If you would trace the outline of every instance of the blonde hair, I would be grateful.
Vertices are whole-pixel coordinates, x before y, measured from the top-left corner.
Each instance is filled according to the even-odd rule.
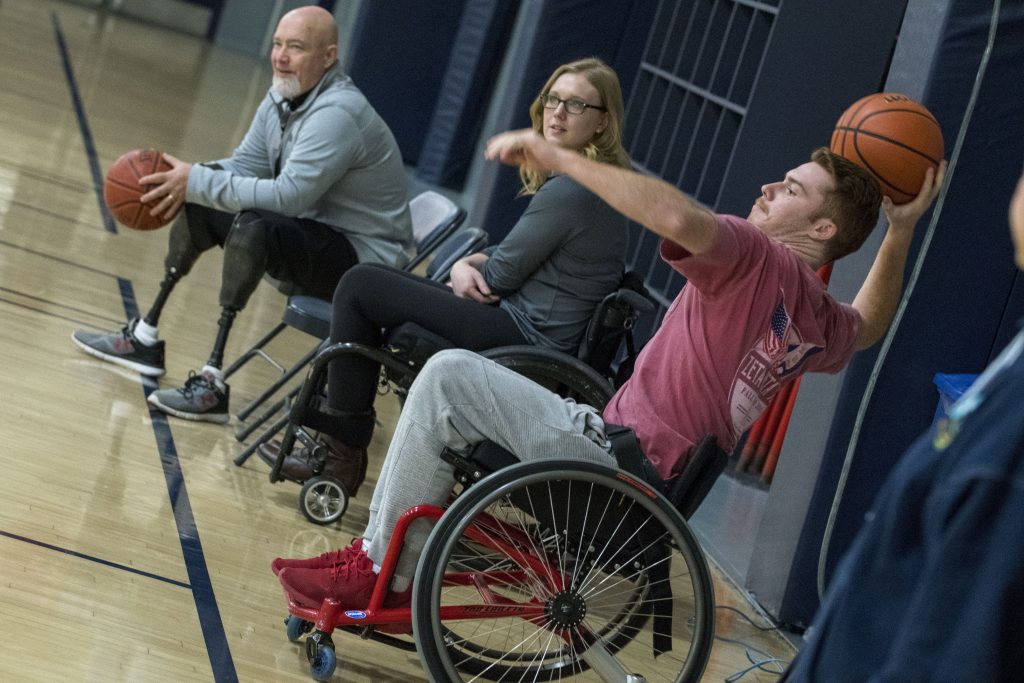
[[[590,159],[629,169],[631,165],[629,157],[622,144],[622,126],[624,118],[624,106],[620,83],[615,71],[600,59],[591,57],[564,64],[555,69],[530,107],[532,129],[543,135],[543,107],[538,96],[547,93],[558,78],[565,73],[581,74],[598,91],[601,106],[607,109],[607,126],[593,137],[580,153]],[[534,195],[548,178],[550,174],[539,171],[520,169],[520,176],[523,186],[520,195]]]

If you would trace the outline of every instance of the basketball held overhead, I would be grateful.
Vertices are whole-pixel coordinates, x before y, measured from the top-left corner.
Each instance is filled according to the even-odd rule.
[[[923,105],[900,93],[877,93],[862,98],[850,106],[839,119],[832,134],[831,147],[832,151],[845,157],[871,173],[880,184],[883,194],[890,197],[895,204],[905,204],[917,195],[921,188],[928,168],[937,168],[944,157],[944,140],[938,121]]]

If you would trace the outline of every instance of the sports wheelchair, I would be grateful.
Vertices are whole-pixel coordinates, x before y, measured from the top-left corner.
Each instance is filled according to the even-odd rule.
[[[581,461],[543,460],[521,463],[493,444],[483,443],[467,457],[447,450],[442,456],[454,465],[461,490],[445,508],[421,504],[400,516],[367,609],[352,610],[328,597],[318,608],[305,607],[288,595],[287,635],[294,643],[303,639],[312,676],[321,682],[330,679],[339,661],[331,633],[338,629],[410,651],[416,649],[430,680],[551,681],[573,676],[582,681],[698,681],[705,668],[714,638],[714,599],[712,578],[699,545],[680,511],[694,508],[704,489],[698,475],[668,489],[639,475],[636,444],[612,437],[621,470]],[[419,517],[437,520],[417,566],[411,607],[384,608],[384,601],[409,525]],[[706,439],[686,469],[705,461],[704,476],[717,476],[714,440]],[[678,496],[675,506],[665,495]]]
[[[323,472],[323,447],[304,425],[315,428],[331,419],[321,411],[328,362],[344,354],[358,354],[372,359],[382,366],[381,391],[394,391],[402,402],[413,381],[429,357],[438,351],[453,346],[451,342],[412,323],[406,323],[393,329],[381,349],[353,343],[340,343],[322,348],[311,365],[308,374],[286,417],[260,437],[258,441],[234,460],[241,465],[259,445],[284,428],[279,454],[270,474],[270,482],[283,481],[281,470],[284,459],[298,442],[310,450],[315,475],[301,483],[299,506],[306,519],[317,524],[330,524],[341,518],[347,509],[350,493],[341,481]],[[627,272],[618,290],[606,296],[597,307],[575,357],[559,352],[528,345],[505,346],[481,352],[486,356],[531,378],[557,393],[597,407],[603,406],[612,395],[614,382],[610,365],[624,342],[629,356],[635,353],[631,331],[638,317],[654,307],[639,277]]]
[[[705,558],[685,520],[694,511],[724,467],[727,459],[711,436],[703,440],[680,475],[664,483],[650,467],[630,430],[610,430],[619,469],[590,463],[549,459],[523,463],[493,444],[482,444],[467,456],[448,451],[441,455],[455,466],[457,489],[446,508],[424,505],[411,508],[399,520],[368,607],[355,611],[329,598],[314,609],[288,596],[287,636],[294,642],[303,641],[314,679],[329,680],[339,660],[331,634],[338,629],[411,651],[417,650],[430,680],[552,681],[573,676],[582,681],[698,681],[714,643],[714,588]],[[562,395],[601,408],[614,391],[607,366],[601,372],[578,358],[533,346],[513,346],[483,353]],[[386,351],[339,343],[320,354],[294,406],[280,453],[287,453],[297,438],[313,448],[316,442],[299,427],[315,407],[316,377],[334,355],[364,352],[379,361],[390,379],[407,387],[419,369],[417,361]],[[416,568],[411,607],[387,608],[383,605],[409,525],[419,517],[437,520]],[[329,492],[331,483],[314,477],[303,485],[302,512],[337,519],[348,501],[344,491]],[[628,332],[639,306],[619,300],[627,321],[612,325]],[[279,455],[270,479],[278,479],[284,456]],[[603,325],[604,315],[597,315],[592,326]],[[618,348],[621,336],[604,348]],[[588,331],[588,341],[602,338]]]

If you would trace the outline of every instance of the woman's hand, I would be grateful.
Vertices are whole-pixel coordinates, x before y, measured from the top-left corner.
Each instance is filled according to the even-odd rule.
[[[491,304],[501,300],[498,296],[493,294],[486,282],[481,271],[470,262],[474,255],[459,260],[453,265],[450,276],[449,285],[457,297],[471,299],[480,303]]]

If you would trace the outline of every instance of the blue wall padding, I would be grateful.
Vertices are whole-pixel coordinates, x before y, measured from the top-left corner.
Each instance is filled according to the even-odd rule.
[[[481,133],[487,107],[515,18],[518,3],[511,0],[467,0],[433,114],[416,168],[416,176],[423,181],[458,190],[462,189],[475,152],[475,142]]]
[[[1003,2],[997,36],[965,140],[920,277],[890,349],[866,411],[829,548],[826,569],[829,575],[859,529],[879,487],[908,445],[931,424],[939,397],[932,380],[934,373],[978,373],[1005,345],[1024,311],[1024,282],[1014,263],[1007,219],[1008,202],[1024,165],[1024,84],[1020,65],[1024,62],[1024,6]],[[988,38],[991,7],[963,0],[953,3],[923,102],[942,124],[948,157],[952,152]],[[819,548],[858,410],[878,353],[877,346],[856,356],[846,376],[818,481],[797,552],[800,557],[791,580],[792,587],[815,586]],[[808,620],[818,606],[815,591],[799,591],[807,600],[794,602],[786,621]],[[921,219],[910,256],[908,275],[918,253],[931,213]]]
[[[526,61],[527,78],[513,105],[517,116],[514,127],[529,127],[529,106],[553,70],[560,64],[585,57],[597,56],[613,66],[619,75],[626,99],[636,73],[642,48],[647,37],[646,31],[637,30],[636,26],[648,26],[656,4],[647,0],[548,0],[544,4],[536,35]],[[520,187],[517,169],[505,167],[500,173],[493,197],[482,223],[489,234],[492,245],[498,242],[509,232],[527,203],[523,198],[515,199]]]
[[[405,162],[415,166],[434,111],[465,0],[446,0],[442,2],[424,2],[420,0],[388,0],[384,2],[364,2],[357,18],[348,60],[348,70],[357,85],[393,131]]]

